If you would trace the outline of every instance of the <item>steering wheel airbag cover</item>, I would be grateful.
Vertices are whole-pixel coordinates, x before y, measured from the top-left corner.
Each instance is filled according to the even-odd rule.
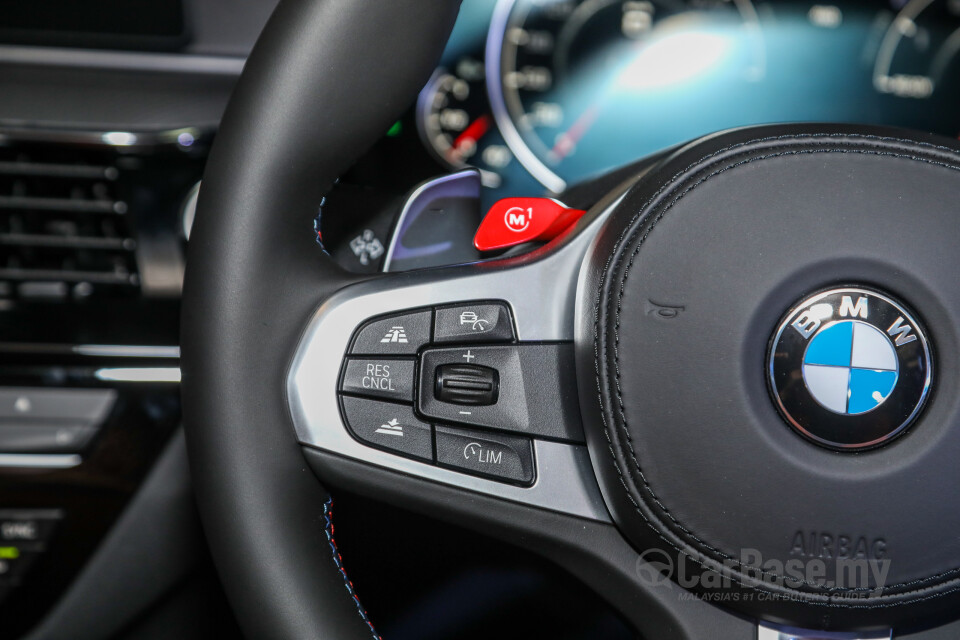
[[[577,363],[589,389],[582,394],[592,453],[606,499],[619,526],[639,549],[660,549],[691,575],[700,577],[696,589],[739,594],[723,603],[749,613],[813,627],[891,625],[954,607],[960,582],[960,511],[944,503],[960,485],[960,416],[956,394],[960,285],[956,272],[960,155],[949,141],[903,135],[896,131],[806,126],[743,130],[714,136],[678,152],[627,196],[597,240],[590,258],[593,276],[582,296],[595,321],[589,346],[580,344]],[[771,400],[765,374],[769,341],[784,313],[802,297],[827,286],[865,285],[894,294],[923,316],[936,352],[938,374],[930,403],[908,433],[883,449],[853,454],[831,451],[801,438],[786,425]],[[834,583],[841,539],[856,555],[861,547],[885,574],[865,582]],[[828,579],[787,579],[782,566],[794,559],[806,573],[811,560],[823,561]],[[727,579],[718,587],[703,586],[706,574]]]

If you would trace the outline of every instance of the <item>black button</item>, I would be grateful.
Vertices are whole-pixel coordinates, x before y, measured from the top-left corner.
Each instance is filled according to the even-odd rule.
[[[566,441],[583,442],[584,438],[581,422],[572,344],[519,344],[515,345],[427,349],[422,353],[420,365],[418,407],[420,414],[440,422],[471,425]],[[499,392],[495,404],[484,406],[466,406],[438,399],[435,392],[436,371],[441,367],[452,364],[477,365],[495,370],[499,376]]]
[[[0,422],[0,452],[11,453],[60,454],[81,452],[95,435],[97,428],[92,426],[70,424],[26,423],[17,424]]]
[[[512,341],[514,337],[513,325],[508,307],[502,303],[470,303],[437,309],[434,330],[434,343],[449,343],[454,342],[463,343]]]
[[[432,461],[433,457],[431,426],[421,422],[414,415],[411,407],[402,405],[349,397],[341,397],[346,424],[356,437],[363,442],[407,456]]]
[[[350,351],[354,354],[383,355],[411,355],[416,353],[419,348],[430,341],[432,318],[432,311],[419,312],[399,315],[376,319],[367,323],[357,333]]]
[[[460,364],[448,364],[439,366],[436,371],[435,392],[436,398],[444,402],[468,406],[484,406],[496,403],[499,391],[499,375],[495,369],[476,365]]]
[[[42,552],[37,551],[26,551],[16,546],[0,546],[0,583],[15,583],[23,577]]]
[[[56,527],[63,516],[63,512],[59,510],[45,509],[18,509],[14,510],[0,510],[0,547],[15,546],[21,549],[42,550],[51,537]]]
[[[341,382],[340,391],[364,396],[384,398],[412,402],[413,396],[415,360],[363,359],[350,359],[346,364]]]
[[[443,426],[436,426],[437,461],[440,465],[478,475],[525,485],[532,484],[534,477],[534,467],[531,441],[527,438],[497,434],[492,434]]]
[[[0,546],[9,545],[41,545],[49,540],[55,527],[59,521],[55,519],[37,518],[24,514],[16,516],[5,517],[0,514]]]

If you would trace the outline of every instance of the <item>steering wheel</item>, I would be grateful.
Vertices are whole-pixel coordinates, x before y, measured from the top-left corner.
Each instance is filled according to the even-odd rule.
[[[210,157],[189,250],[182,328],[184,408],[192,472],[205,529],[229,598],[249,638],[378,637],[336,554],[328,487],[345,488],[468,526],[543,554],[579,577],[616,607],[642,637],[697,640],[797,637],[956,637],[950,622],[960,601],[960,511],[950,506],[959,483],[960,285],[955,271],[960,160],[956,142],[916,133],[854,126],[788,125],[736,130],[708,136],[627,169],[569,233],[524,256],[372,278],[347,274],[317,247],[310,224],[328,188],[410,103],[436,63],[458,10],[453,0],[282,0],[249,58]],[[396,372],[387,399],[350,393],[351,372],[387,364]]]

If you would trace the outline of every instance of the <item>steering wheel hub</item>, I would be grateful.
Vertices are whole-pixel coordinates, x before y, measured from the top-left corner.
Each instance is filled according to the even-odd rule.
[[[696,591],[738,594],[722,601],[737,609],[806,626],[895,624],[923,610],[944,609],[960,584],[959,514],[945,511],[929,496],[950,495],[960,479],[954,453],[960,449],[960,416],[953,394],[933,395],[933,344],[937,344],[938,389],[955,386],[960,296],[951,262],[960,161],[953,151],[919,139],[840,127],[809,134],[791,126],[725,133],[681,149],[640,181],[625,197],[594,244],[580,312],[596,319],[578,333],[583,406],[593,461],[614,520],[639,550],[658,549],[672,555],[671,577]]]

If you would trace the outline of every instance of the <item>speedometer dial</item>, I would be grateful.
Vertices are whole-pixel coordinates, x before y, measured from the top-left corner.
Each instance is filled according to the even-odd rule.
[[[568,183],[709,131],[713,124],[702,112],[710,110],[711,92],[720,89],[730,94],[731,85],[748,85],[762,78],[765,71],[764,48],[754,7],[747,0],[500,0],[494,15],[487,50],[487,80],[494,116],[509,146],[530,173],[552,192],[562,191]],[[696,109],[695,123],[685,119]]]

